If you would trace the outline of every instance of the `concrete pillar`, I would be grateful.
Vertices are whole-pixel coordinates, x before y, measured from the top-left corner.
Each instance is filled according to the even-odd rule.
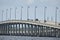
[[[13,25],[11,25],[11,34],[13,34]]]
[[[1,24],[1,35],[2,33],[3,28]]]
[[[17,24],[15,24],[16,26],[16,35],[17,33]]]
[[[56,29],[54,27],[54,34],[56,38]]]
[[[11,25],[9,23],[9,33],[11,36]]]
[[[31,37],[31,24],[29,24],[29,34]]]
[[[0,24],[0,35],[2,32],[2,26]]]
[[[23,33],[23,23],[22,25],[22,35]]]
[[[19,35],[20,33],[20,23],[19,25]]]
[[[41,34],[39,35],[44,36],[43,31],[43,26],[39,27],[41,28]]]
[[[12,35],[12,25],[10,25],[11,34],[9,35]]]
[[[35,29],[34,28],[35,26],[33,24],[33,37],[35,34]]]
[[[46,27],[46,37],[48,34],[47,35],[48,32],[48,27]]]
[[[5,28],[3,24],[3,34],[5,34]]]
[[[7,26],[8,30],[8,35],[9,33],[9,23]]]
[[[33,36],[33,25],[31,23],[31,33]]]
[[[60,28],[59,30],[59,38],[60,36]]]
[[[38,31],[40,37],[41,35],[41,27],[42,26],[38,25]]]
[[[14,24],[14,29],[16,35],[16,24]]]
[[[6,28],[6,35],[7,33],[7,24],[5,24]]]
[[[30,25],[28,24],[27,23],[28,27],[28,35],[30,35]]]
[[[51,36],[51,26],[50,28],[50,38]]]
[[[14,23],[13,25],[13,29],[12,27],[13,31],[13,36],[15,34],[14,31],[15,31],[14,28]]]
[[[44,26],[40,26],[42,27],[42,35],[44,38]]]
[[[1,34],[3,34],[3,29],[4,31],[3,27],[4,29],[3,25],[0,26],[2,27]]]
[[[7,35],[8,33],[8,27],[6,23],[7,31]]]
[[[12,26],[13,34],[14,36],[15,32],[14,24],[12,24],[13,28]]]
[[[25,25],[25,36],[26,34],[26,23]]]
[[[35,35],[37,35],[37,26],[35,24]]]
[[[59,36],[59,31],[60,30],[56,29],[57,33],[56,32],[56,37],[59,37],[60,35]]]
[[[6,25],[4,23],[4,34],[6,34]]]
[[[37,31],[38,31],[37,35],[39,36],[39,25],[36,27],[38,27]]]
[[[3,25],[3,34],[5,34],[5,25]]]

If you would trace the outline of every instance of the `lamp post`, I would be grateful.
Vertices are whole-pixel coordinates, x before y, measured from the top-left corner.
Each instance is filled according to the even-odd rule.
[[[27,20],[29,20],[29,9],[30,7],[28,5],[27,10]]]
[[[21,19],[19,20],[22,20],[22,10],[23,6],[21,6]]]
[[[15,21],[16,19],[16,14],[17,6],[15,9]]]
[[[10,21],[11,19],[11,12],[12,8],[10,8]]]
[[[56,7],[55,16],[55,25],[57,25],[57,13],[58,7]]]
[[[7,14],[8,10],[9,9],[6,9],[6,21],[7,19],[8,14],[7,16],[8,12]]]
[[[47,7],[44,7],[44,24],[46,21],[46,11]]]
[[[3,14],[4,10],[2,10],[2,22],[3,20]]]
[[[36,12],[37,6],[35,6],[35,21],[36,19]]]

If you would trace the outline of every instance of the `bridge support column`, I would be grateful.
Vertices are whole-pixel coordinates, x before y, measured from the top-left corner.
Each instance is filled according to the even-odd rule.
[[[13,25],[11,25],[11,35],[13,35]]]
[[[1,34],[3,34],[3,25],[1,25],[2,30],[1,28]]]
[[[17,34],[17,23],[16,25],[16,36]]]
[[[7,28],[8,32],[7,32],[9,35],[9,24],[7,24]]]
[[[59,30],[59,39],[60,37],[60,28]]]
[[[52,35],[51,27],[49,28],[50,30],[50,38]]]
[[[3,26],[3,34],[5,34],[6,30],[4,29],[6,29],[4,24]]]
[[[4,31],[4,33],[3,33],[5,36],[6,30],[5,25],[3,25],[4,29],[3,27]]]
[[[6,29],[8,35],[8,24],[6,24]]]
[[[29,32],[31,36],[33,30],[31,28],[31,23],[29,26]],[[31,30],[32,30],[32,31],[31,32]]]
[[[25,36],[26,34],[26,23],[25,25]]]
[[[36,36],[38,36],[38,24],[36,27]]]
[[[59,33],[60,34],[59,32],[60,30],[56,29],[56,37],[60,37]]]
[[[12,24],[12,32],[14,36],[14,24]]]
[[[19,25],[19,36],[20,34],[20,23]]]
[[[33,25],[33,36],[35,36],[35,25]]]
[[[45,36],[47,37],[48,30],[46,26],[45,25],[46,29],[45,28],[46,32]]]
[[[54,27],[54,34],[56,38],[56,29]]]
[[[43,26],[41,26],[40,29],[41,31],[40,32],[41,34],[39,35],[43,36]]]
[[[12,33],[12,27],[10,23],[10,36]]]
[[[37,36],[37,27],[36,24],[34,30],[35,28],[35,36]]]
[[[19,36],[20,34],[20,22],[19,24]]]
[[[2,27],[2,34],[4,34],[4,26],[2,24],[3,29]]]
[[[23,34],[23,23],[22,25],[22,36]]]
[[[30,35],[30,25],[28,24],[27,23],[28,27],[28,35]]]
[[[53,32],[52,34],[52,28],[50,29],[51,31],[50,35],[51,34],[50,36],[52,37]]]
[[[37,36],[39,36],[39,24],[37,27]]]
[[[40,30],[41,32],[40,27],[40,25],[38,25],[38,33],[40,37],[41,35],[39,34],[41,34]]]
[[[33,25],[31,23],[31,34],[33,37]]]
[[[0,36],[2,33],[2,26],[0,24]]]
[[[9,33],[11,36],[11,27],[9,23]]]

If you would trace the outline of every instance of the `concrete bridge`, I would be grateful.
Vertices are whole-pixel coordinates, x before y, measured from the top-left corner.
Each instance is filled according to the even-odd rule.
[[[39,20],[41,21],[28,20],[9,20],[5,21],[1,21],[0,24],[0,35],[5,35],[18,36],[30,36],[43,37],[60,37],[60,24],[58,22],[55,26],[55,22],[47,21],[46,22]]]

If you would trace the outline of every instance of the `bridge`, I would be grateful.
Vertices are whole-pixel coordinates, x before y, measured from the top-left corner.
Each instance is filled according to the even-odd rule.
[[[0,24],[0,35],[4,35],[15,36],[30,36],[34,37],[32,36],[41,37],[60,37],[60,24],[58,22],[55,26],[55,22],[48,21],[44,22],[43,20],[38,21],[40,20],[37,21],[33,20],[8,20],[4,21],[1,21]]]
[[[2,10],[2,16],[1,16],[1,21],[0,21],[0,35],[6,35],[7,36],[8,35],[8,36],[32,36],[33,37],[34,36],[35,37],[36,36],[36,37],[60,37],[60,23],[58,23],[58,20],[57,17],[58,15],[57,15],[58,10],[60,8],[56,7],[56,10],[54,15],[55,15],[55,21],[54,22],[52,21],[54,19],[51,17],[51,21],[50,22],[48,17],[46,17],[46,9],[47,9],[47,7],[44,7],[44,18],[43,18],[44,20],[38,20],[39,18],[37,18],[37,12],[36,11],[37,11],[37,6],[34,7],[34,20],[29,18],[29,9],[31,8],[28,6],[26,11],[28,12],[26,13],[27,15],[24,16],[27,16],[27,20],[26,20],[25,19],[23,20],[23,16],[22,15],[23,14],[23,10],[22,9],[24,8],[22,6],[20,11],[22,12],[20,14],[17,13],[17,8],[15,8],[15,12],[14,12],[14,15],[13,16],[11,11],[12,8],[10,8],[10,12],[8,16],[8,9],[6,9],[6,15],[4,14],[4,10]],[[20,15],[18,17],[20,17],[19,20],[17,20],[17,14]],[[39,17],[41,16],[38,13]],[[14,18],[12,18],[14,16]],[[48,19],[46,20],[46,18]],[[8,17],[10,17],[8,18]],[[5,15],[5,16],[4,15]],[[6,17],[5,17],[6,16]],[[5,20],[6,19],[6,20]]]

